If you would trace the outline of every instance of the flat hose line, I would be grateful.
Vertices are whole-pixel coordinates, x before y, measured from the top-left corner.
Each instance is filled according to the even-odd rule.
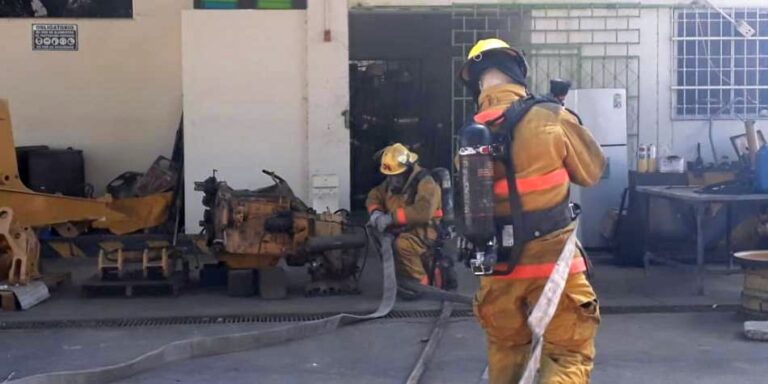
[[[434,355],[446,327],[447,323],[451,316],[453,308],[453,304],[445,300],[442,304],[441,314],[436,321],[428,340],[414,366],[405,384],[419,384],[426,370]]]
[[[271,329],[227,335],[180,340],[166,345],[123,363],[90,369],[39,374],[18,379],[10,382],[17,384],[104,384],[122,380],[167,364],[197,358],[240,352],[302,339],[331,332],[343,326],[384,317],[393,309],[397,294],[397,282],[394,265],[394,257],[392,248],[393,236],[389,234],[377,234],[377,238],[381,255],[383,284],[382,299],[376,311],[367,315],[340,314],[323,319],[283,326]],[[471,297],[448,293],[437,289],[426,289],[423,298],[439,297],[440,291],[447,294],[441,300],[471,303]],[[422,287],[414,287],[416,291],[422,291]]]

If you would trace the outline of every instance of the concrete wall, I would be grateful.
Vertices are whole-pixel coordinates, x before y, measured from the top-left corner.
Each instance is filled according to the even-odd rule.
[[[134,0],[134,19],[79,19],[0,19],[0,97],[9,98],[16,145],[44,144],[59,147],[71,146],[85,150],[87,180],[95,185],[97,193],[103,191],[107,182],[125,170],[145,171],[157,155],[169,155],[181,114],[181,9],[192,8],[192,0]],[[31,46],[31,24],[40,22],[73,23],[79,26],[79,52],[33,52]]]
[[[236,189],[251,189],[268,185],[271,181],[260,172],[262,168],[274,170],[288,181],[297,195],[319,210],[349,207],[349,136],[343,113],[348,107],[348,71],[347,8],[345,3],[328,1],[326,8],[321,2],[310,2],[307,11],[209,11],[193,10],[184,12],[182,31],[183,48],[182,52],[185,123],[185,154],[186,228],[189,233],[199,232],[198,222],[202,216],[201,193],[193,191],[193,181],[203,181],[215,167],[220,178]],[[325,28],[331,30],[331,41],[325,41]]]

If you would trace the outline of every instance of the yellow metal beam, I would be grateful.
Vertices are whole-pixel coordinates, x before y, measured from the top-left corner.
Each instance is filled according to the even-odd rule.
[[[29,190],[21,181],[19,177],[8,100],[0,99],[0,207],[8,207],[13,210],[16,222],[24,226],[36,227],[73,221],[99,221],[114,222],[125,221],[129,219],[125,214],[109,208],[112,198],[89,199],[39,193]]]

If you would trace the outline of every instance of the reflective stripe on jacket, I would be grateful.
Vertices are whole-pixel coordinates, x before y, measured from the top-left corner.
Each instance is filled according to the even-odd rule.
[[[516,182],[524,212],[552,208],[568,196],[570,182],[583,186],[590,186],[599,182],[604,166],[604,157],[601,149],[588,130],[579,124],[577,118],[563,107],[553,103],[535,105],[515,128],[511,154],[514,158]],[[546,278],[573,228],[569,227],[531,241],[525,245],[520,261],[512,274],[502,278]],[[479,98],[479,111],[474,120],[484,123],[499,117],[508,106],[526,95],[525,88],[514,83],[491,87],[483,91]],[[502,160],[494,160],[494,181],[495,213],[498,217],[509,216],[511,212],[508,195],[509,190],[506,175],[506,168]],[[572,267],[571,273],[583,272],[585,267],[577,261]],[[500,120],[488,127],[495,133],[500,130]]]

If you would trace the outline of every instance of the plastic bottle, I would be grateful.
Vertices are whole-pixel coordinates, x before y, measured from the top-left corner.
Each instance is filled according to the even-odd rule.
[[[648,172],[648,148],[644,145],[640,145],[638,149],[638,156],[637,171],[640,173],[644,173]]]
[[[768,145],[763,145],[757,152],[755,158],[756,158],[755,165],[755,187],[758,192],[768,192]]]

